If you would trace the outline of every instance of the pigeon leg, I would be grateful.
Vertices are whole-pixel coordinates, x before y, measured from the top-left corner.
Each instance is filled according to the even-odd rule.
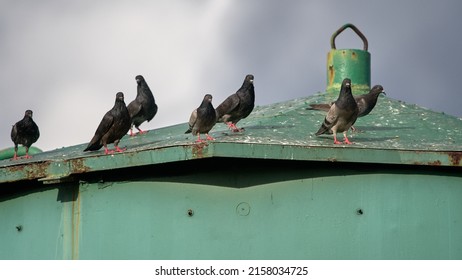
[[[241,132],[245,130],[243,129],[241,129],[237,127],[234,123],[230,122],[227,123],[229,129],[230,129],[234,132]]]
[[[200,133],[196,134],[198,135],[198,137],[196,141],[198,143],[204,142],[205,141],[200,138]]]
[[[115,153],[114,152],[114,151],[108,149],[106,145],[104,145],[105,153],[106,155],[111,154]]]
[[[361,130],[356,128],[353,126],[351,126],[351,128],[352,132],[359,133],[365,132]]]
[[[116,146],[115,147],[115,151],[118,152],[123,152],[127,149],[125,148],[121,149],[120,147]]]
[[[16,144],[14,150],[14,155],[13,160],[17,160],[18,159],[17,154],[17,152],[18,148]]]
[[[136,127],[139,132],[137,133],[140,134],[146,134],[147,132],[148,131],[144,131],[138,127]]]
[[[342,142],[338,141],[336,135],[336,133],[334,133],[334,144],[342,144]]]
[[[215,138],[214,138],[208,134],[206,132],[206,136],[207,138],[205,139],[210,140],[215,140]]]
[[[133,133],[133,128],[130,128],[130,136],[132,137],[136,135],[136,134]]]
[[[28,154],[29,149],[30,148],[26,146],[25,149],[26,147],[26,154],[24,158],[27,159],[33,158]]]
[[[352,144],[352,141],[351,143],[347,137],[346,133],[344,133],[344,139],[343,143],[348,144]]]
[[[229,129],[236,129],[236,127],[232,122],[228,122],[226,123]]]

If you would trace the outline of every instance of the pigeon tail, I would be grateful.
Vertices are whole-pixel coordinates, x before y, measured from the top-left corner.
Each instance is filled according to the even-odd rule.
[[[305,108],[308,110],[318,110],[328,112],[331,106],[331,104],[309,104],[310,108]]]

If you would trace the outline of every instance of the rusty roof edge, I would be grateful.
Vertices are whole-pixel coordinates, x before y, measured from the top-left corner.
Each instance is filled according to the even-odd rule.
[[[205,158],[218,157],[265,159],[309,161],[350,162],[378,164],[394,164],[462,167],[462,151],[387,150],[370,148],[357,148],[349,146],[335,146],[284,145],[260,143],[224,142],[214,141],[205,143],[194,143],[168,146],[136,151],[127,151],[123,153],[108,155],[99,154],[94,156],[72,158],[64,160],[58,160],[9,166],[0,169],[0,183],[5,183],[23,180],[38,180],[49,184],[62,182],[68,180],[74,175],[90,172],[129,168],[130,167],[143,166]],[[104,165],[101,165],[101,157],[105,157]],[[358,156],[358,151],[361,151],[361,156]]]
[[[361,131],[350,134],[355,145],[333,145],[331,136],[316,137],[314,134],[322,122],[325,112],[305,110],[311,102],[320,103],[330,99],[327,95],[317,94],[312,96],[263,106],[257,106],[249,117],[240,121],[240,126],[246,129],[243,133],[231,133],[224,124],[217,124],[211,133],[217,140],[200,144],[195,143],[195,137],[183,134],[187,127],[187,123],[183,123],[156,129],[146,134],[122,139],[121,145],[128,148],[124,153],[107,156],[103,151],[83,152],[86,144],[60,148],[34,155],[32,159],[14,161],[8,160],[0,161],[0,183],[11,182],[22,180],[40,180],[45,183],[63,180],[75,174],[146,165],[158,164],[199,158],[216,157],[266,158],[288,160],[357,162],[374,163],[445,166],[461,167],[462,142],[459,136],[462,129],[462,121],[455,117],[431,111],[385,97],[381,97],[374,111],[369,115],[357,121],[357,127]]]

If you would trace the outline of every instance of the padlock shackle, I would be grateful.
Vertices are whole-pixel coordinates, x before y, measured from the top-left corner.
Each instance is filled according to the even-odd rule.
[[[351,28],[362,40],[364,44],[363,50],[366,51],[368,50],[368,42],[365,36],[361,33],[357,27],[350,23],[347,23],[337,30],[331,37],[331,47],[332,49],[336,49],[335,40],[336,37],[347,28]]]

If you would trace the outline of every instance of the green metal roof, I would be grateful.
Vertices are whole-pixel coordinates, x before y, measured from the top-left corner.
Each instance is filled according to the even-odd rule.
[[[95,152],[83,152],[86,144],[77,145],[36,154],[32,159],[15,161],[7,160],[0,161],[0,183],[36,179],[48,183],[59,182],[67,179],[74,174],[195,159],[214,157],[230,157],[291,160],[351,162],[366,163],[444,166],[462,167],[462,119],[429,110],[385,97],[380,97],[376,107],[368,116],[358,119],[355,127],[363,132],[349,132],[349,138],[355,143],[351,145],[334,145],[332,135],[318,137],[314,135],[324,119],[325,112],[306,110],[309,103],[326,103],[336,99],[337,94],[318,93],[312,96],[264,106],[257,106],[248,118],[239,122],[239,127],[245,127],[245,133],[231,133],[224,124],[217,124],[210,133],[217,140],[199,144],[191,134],[184,134],[187,128],[187,123],[151,130],[147,134],[134,137],[125,136],[119,145],[128,149],[124,152],[112,155],[105,155],[103,150]]]

